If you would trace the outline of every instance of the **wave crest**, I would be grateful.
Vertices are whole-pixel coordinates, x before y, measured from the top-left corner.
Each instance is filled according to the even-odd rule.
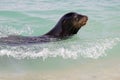
[[[0,46],[0,56],[4,56],[7,55],[8,57],[11,56],[17,59],[32,58],[32,59],[39,58],[43,58],[43,60],[47,59],[49,57],[62,57],[64,59],[69,59],[67,58],[76,59],[79,57],[89,58],[96,59],[102,56],[106,56],[107,54],[106,55],[106,50],[112,49],[113,46],[118,45],[116,44],[120,42],[120,39],[119,38],[116,38],[112,39],[102,39],[94,41],[89,41],[81,43],[82,44],[67,42],[69,43],[66,43],[60,42],[60,45],[59,42],[54,43],[45,44],[39,45],[31,45],[31,47],[29,46],[19,46],[15,47],[5,46]]]

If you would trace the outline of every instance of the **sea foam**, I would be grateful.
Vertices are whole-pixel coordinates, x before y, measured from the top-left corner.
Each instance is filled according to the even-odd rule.
[[[44,44],[35,45],[21,46],[0,46],[0,56],[4,56],[13,57],[17,59],[21,59],[28,58],[26,59],[33,58],[31,59],[39,58],[43,58],[43,60],[47,59],[49,57],[54,57],[52,58],[58,57],[62,57],[64,59],[69,59],[67,58],[73,59],[77,59],[79,57],[89,58],[96,59],[100,57],[108,55],[106,53],[107,50],[111,49],[120,42],[120,39],[118,38],[114,38],[112,39],[102,39],[95,41],[97,42],[92,41],[94,42],[89,41],[85,42],[82,44],[77,44],[79,43],[75,44],[76,43],[72,44],[66,43],[69,45],[67,46],[63,46],[66,44],[62,43],[61,44],[60,46],[56,41],[55,43],[57,44],[52,43]]]

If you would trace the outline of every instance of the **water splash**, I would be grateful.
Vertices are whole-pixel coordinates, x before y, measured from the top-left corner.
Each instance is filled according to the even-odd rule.
[[[60,42],[60,44],[56,42],[55,44],[54,42],[52,43],[37,45],[23,46],[12,47],[8,46],[0,46],[0,56],[4,56],[13,57],[17,59],[32,58],[32,59],[39,58],[43,58],[43,60],[47,59],[49,57],[62,57],[64,59],[69,59],[67,58],[73,59],[77,59],[79,57],[89,58],[96,59],[102,56],[106,56],[107,54],[106,55],[106,50],[112,49],[114,47],[112,46],[118,45],[116,44],[120,42],[120,39],[118,38],[116,38],[112,39],[102,39],[95,41],[97,42],[91,41],[93,42],[89,41],[85,42],[81,43],[82,44],[67,42],[69,43]]]
[[[33,34],[32,25],[27,24],[23,26],[26,26],[22,28],[18,30],[19,29],[13,28],[12,27],[14,26],[4,25],[0,26],[0,37],[5,37],[9,35],[18,35],[25,34],[29,35]]]
[[[106,56],[107,55],[106,52],[107,50],[111,49],[116,45],[118,45],[116,44],[120,42],[120,39],[119,38],[115,38],[113,39],[102,39],[104,40],[100,39],[102,40],[97,40],[97,42],[88,43],[88,45],[89,47],[84,49],[84,52],[83,50],[79,52],[81,53],[81,57],[82,56],[96,59],[100,57],[101,56]]]

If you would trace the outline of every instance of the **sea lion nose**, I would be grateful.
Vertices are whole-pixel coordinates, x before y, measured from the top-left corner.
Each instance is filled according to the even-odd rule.
[[[87,18],[89,17],[85,16],[82,18],[86,21],[89,19]]]
[[[88,17],[87,16],[83,16],[82,20],[82,24],[85,25],[88,19]]]

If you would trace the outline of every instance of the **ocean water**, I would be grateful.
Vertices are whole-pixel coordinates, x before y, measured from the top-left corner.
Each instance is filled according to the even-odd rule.
[[[65,0],[27,0],[0,0],[0,37],[11,35],[15,35],[34,36],[38,36],[44,34],[54,27],[57,22],[60,18],[60,17],[69,12],[76,12],[82,14],[87,15],[89,19],[86,25],[79,30],[78,34],[69,39],[61,41],[42,44],[25,45],[15,46],[0,45],[0,80],[17,80],[15,79],[22,80],[120,80],[120,43],[120,0]]]

